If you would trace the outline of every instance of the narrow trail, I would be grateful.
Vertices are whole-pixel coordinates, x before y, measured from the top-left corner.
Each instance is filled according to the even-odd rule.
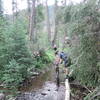
[[[22,93],[18,95],[16,99],[14,100],[70,100],[70,88],[69,83],[67,78],[64,83],[66,84],[60,84],[60,85],[59,89],[56,84],[56,74],[53,66],[52,69],[48,72],[47,72],[44,74],[39,76],[34,80],[33,78],[32,85],[32,86],[23,87],[21,91],[22,91]]]

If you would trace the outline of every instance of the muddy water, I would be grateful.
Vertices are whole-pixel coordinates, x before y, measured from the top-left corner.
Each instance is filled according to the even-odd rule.
[[[30,82],[31,84],[24,86],[21,88],[20,87],[21,94],[18,96],[17,96],[16,100],[64,100],[65,96],[65,87],[64,85],[60,85],[59,89],[56,84],[56,75],[54,67],[50,67],[52,68],[44,74],[42,74],[30,80],[32,81]]]
[[[31,77],[30,82],[31,83],[24,86],[22,86],[19,90],[22,92],[30,92],[35,91],[42,88],[42,86],[46,83],[44,82],[50,81],[55,82],[56,81],[55,72],[53,69],[49,71],[48,71],[44,74],[42,74],[38,76],[36,76],[36,77],[32,79]]]
[[[19,88],[20,93],[16,98],[15,100],[64,100],[65,96],[65,87],[64,85],[60,85],[59,89],[56,84],[56,74],[54,66],[53,66],[51,67],[50,67],[49,71],[45,72],[44,74],[40,74],[39,76],[32,78],[31,78],[29,83],[24,85],[23,86]],[[62,80],[62,75],[61,78]]]
[[[65,90],[64,86],[60,86],[58,90],[57,91],[57,87],[55,83],[50,82],[46,82],[42,88],[35,92],[25,92],[22,94],[21,94],[18,96],[17,97],[15,100],[64,100],[65,98]]]
[[[19,89],[21,92],[30,92],[35,91],[42,88],[45,83],[47,82],[51,82],[56,84],[56,74],[54,66],[51,66],[49,70],[50,71],[45,72],[44,74],[40,74],[40,75],[32,79],[31,77],[30,82],[30,83],[23,86]],[[62,73],[62,69],[60,72],[60,81],[64,81],[64,75]]]
[[[38,76],[33,77],[35,78],[31,78],[24,83],[23,86],[22,86],[18,89],[21,93],[28,92],[36,91],[42,88],[45,83],[45,82],[50,81],[55,82],[55,80],[54,75],[51,75],[55,73],[51,71],[50,71],[45,72],[47,73],[41,74]],[[0,86],[0,90],[6,91],[6,94],[10,95],[8,94],[13,94],[12,89],[1,87]],[[31,82],[28,82],[29,81]]]

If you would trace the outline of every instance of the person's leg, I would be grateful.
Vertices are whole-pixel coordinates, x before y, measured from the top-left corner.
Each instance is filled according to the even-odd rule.
[[[66,78],[69,78],[69,70],[67,65],[67,61],[65,61],[64,64],[65,70]]]
[[[59,75],[59,65],[57,63],[56,68],[56,80],[57,86],[59,89],[60,84]],[[58,89],[57,88],[57,90],[58,90]]]
[[[66,78],[69,78],[69,72],[68,68],[69,67],[65,68],[66,73],[64,74],[66,74]]]
[[[69,73],[68,67],[65,67],[65,74],[68,75]]]

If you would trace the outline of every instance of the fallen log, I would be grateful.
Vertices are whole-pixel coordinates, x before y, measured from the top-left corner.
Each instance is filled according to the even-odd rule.
[[[70,86],[67,78],[65,81],[65,90],[66,88],[65,93],[65,100],[70,100]]]

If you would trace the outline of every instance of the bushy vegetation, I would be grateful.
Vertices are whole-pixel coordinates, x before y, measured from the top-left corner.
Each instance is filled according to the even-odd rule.
[[[47,64],[51,63],[51,60],[50,60],[48,55],[45,52],[47,51],[39,51],[41,54],[41,56],[34,57],[32,54],[33,50],[32,52],[29,47],[28,42],[26,31],[27,31],[25,25],[22,23],[20,23],[20,20],[16,20],[16,22],[14,23],[9,22],[7,19],[1,18],[0,21],[1,22],[0,25],[0,83],[1,83],[6,87],[13,89],[16,89],[22,81],[26,79],[27,78],[29,78],[31,74],[28,70],[31,68],[41,68]]]
[[[35,66],[35,68],[41,68],[41,65],[43,68],[46,64],[50,64],[52,61],[52,57],[53,59],[52,55],[49,55],[48,51],[43,50],[45,49],[40,49],[39,52],[39,54],[35,56],[34,60],[35,58],[34,62]]]
[[[71,40],[71,44],[72,44],[70,48],[70,52],[73,64],[71,68],[74,70],[73,75],[73,77],[77,80],[83,85],[87,86],[88,87],[92,87],[96,88],[97,86],[99,89],[100,81],[100,74],[99,76],[100,70],[100,66],[98,65],[99,61],[99,58],[100,52],[98,48],[98,39],[100,32],[100,14],[97,7],[96,3],[97,3],[96,1],[92,0],[94,2],[81,3],[77,5],[69,5],[65,10],[64,17],[65,15],[65,20],[67,27],[67,33]],[[87,96],[85,100],[91,100],[88,97],[90,96]],[[98,98],[97,100],[99,100]]]
[[[72,63],[71,67],[69,67],[73,69],[72,77],[76,80],[82,85],[84,85],[90,89],[93,90],[91,89],[97,88],[90,93],[83,99],[87,100],[91,100],[91,98],[99,100],[98,95],[100,91],[100,58],[100,49],[99,45],[100,39],[100,0],[84,0],[84,2],[74,5],[75,4],[71,3],[68,5],[64,5],[55,7],[55,11],[52,13],[50,13],[53,9],[54,11],[54,6],[50,6],[53,8],[52,9],[51,11],[49,6],[49,15],[50,19],[51,31],[51,40],[52,42],[53,36],[57,31],[55,42],[58,47],[59,47],[59,51],[63,51],[68,53],[71,57]],[[37,1],[37,5],[35,5],[35,8],[30,8],[35,11],[27,12],[27,10],[20,11],[15,14],[11,15],[7,15],[2,14],[2,17],[0,14],[0,84],[3,84],[5,88],[6,87],[13,89],[16,89],[22,81],[31,76],[30,69],[37,68],[41,69],[48,65],[49,64],[54,60],[54,54],[52,50],[50,49],[51,47],[50,43],[48,41],[47,27],[46,18],[46,9],[44,5],[39,3],[39,1]],[[29,42],[30,31],[29,33],[27,32],[31,29],[29,28],[33,29],[34,27],[32,38]],[[65,41],[65,37],[68,37],[69,41],[68,40],[69,44]],[[32,23],[31,22],[32,19],[36,19]],[[30,27],[32,25],[29,24],[33,24],[34,22],[34,26]],[[16,18],[13,20],[12,16]],[[30,15],[34,15],[35,16],[30,16]],[[33,53],[36,52],[35,54]]]
[[[6,23],[3,27],[2,29],[4,29],[1,33],[2,35],[0,36],[2,36],[0,44],[0,54],[1,52],[0,57],[1,61],[0,62],[0,69],[1,67],[0,74],[1,77],[0,78],[5,85],[11,87],[18,86],[19,83],[27,77],[28,77],[27,69],[33,65],[32,58],[32,57],[29,50],[28,49],[26,42],[25,33],[24,34],[22,27],[24,27],[19,24],[17,24],[15,25],[10,23],[5,20],[6,22]],[[17,27],[17,31],[16,29]],[[16,26],[17,25],[19,26]]]
[[[98,57],[97,42],[98,40],[97,39],[99,32],[100,31],[98,27],[100,26],[98,26],[100,23],[100,17],[99,19],[100,15],[98,11],[97,13],[96,6],[93,6],[89,4],[84,4],[86,5],[81,5],[81,7],[76,14],[77,14],[74,22],[75,24],[76,25],[72,27],[72,32],[69,34],[72,34],[72,37],[77,36],[77,40],[78,39],[76,42],[78,43],[73,44],[72,51],[73,54],[75,54],[74,56],[76,60],[75,59],[76,65],[75,64],[76,69],[76,73],[75,75],[76,77],[82,84],[90,86],[96,86],[100,84],[100,80],[98,79],[100,79],[99,74],[100,71],[97,65],[98,61]],[[78,17],[79,19],[76,18]]]

